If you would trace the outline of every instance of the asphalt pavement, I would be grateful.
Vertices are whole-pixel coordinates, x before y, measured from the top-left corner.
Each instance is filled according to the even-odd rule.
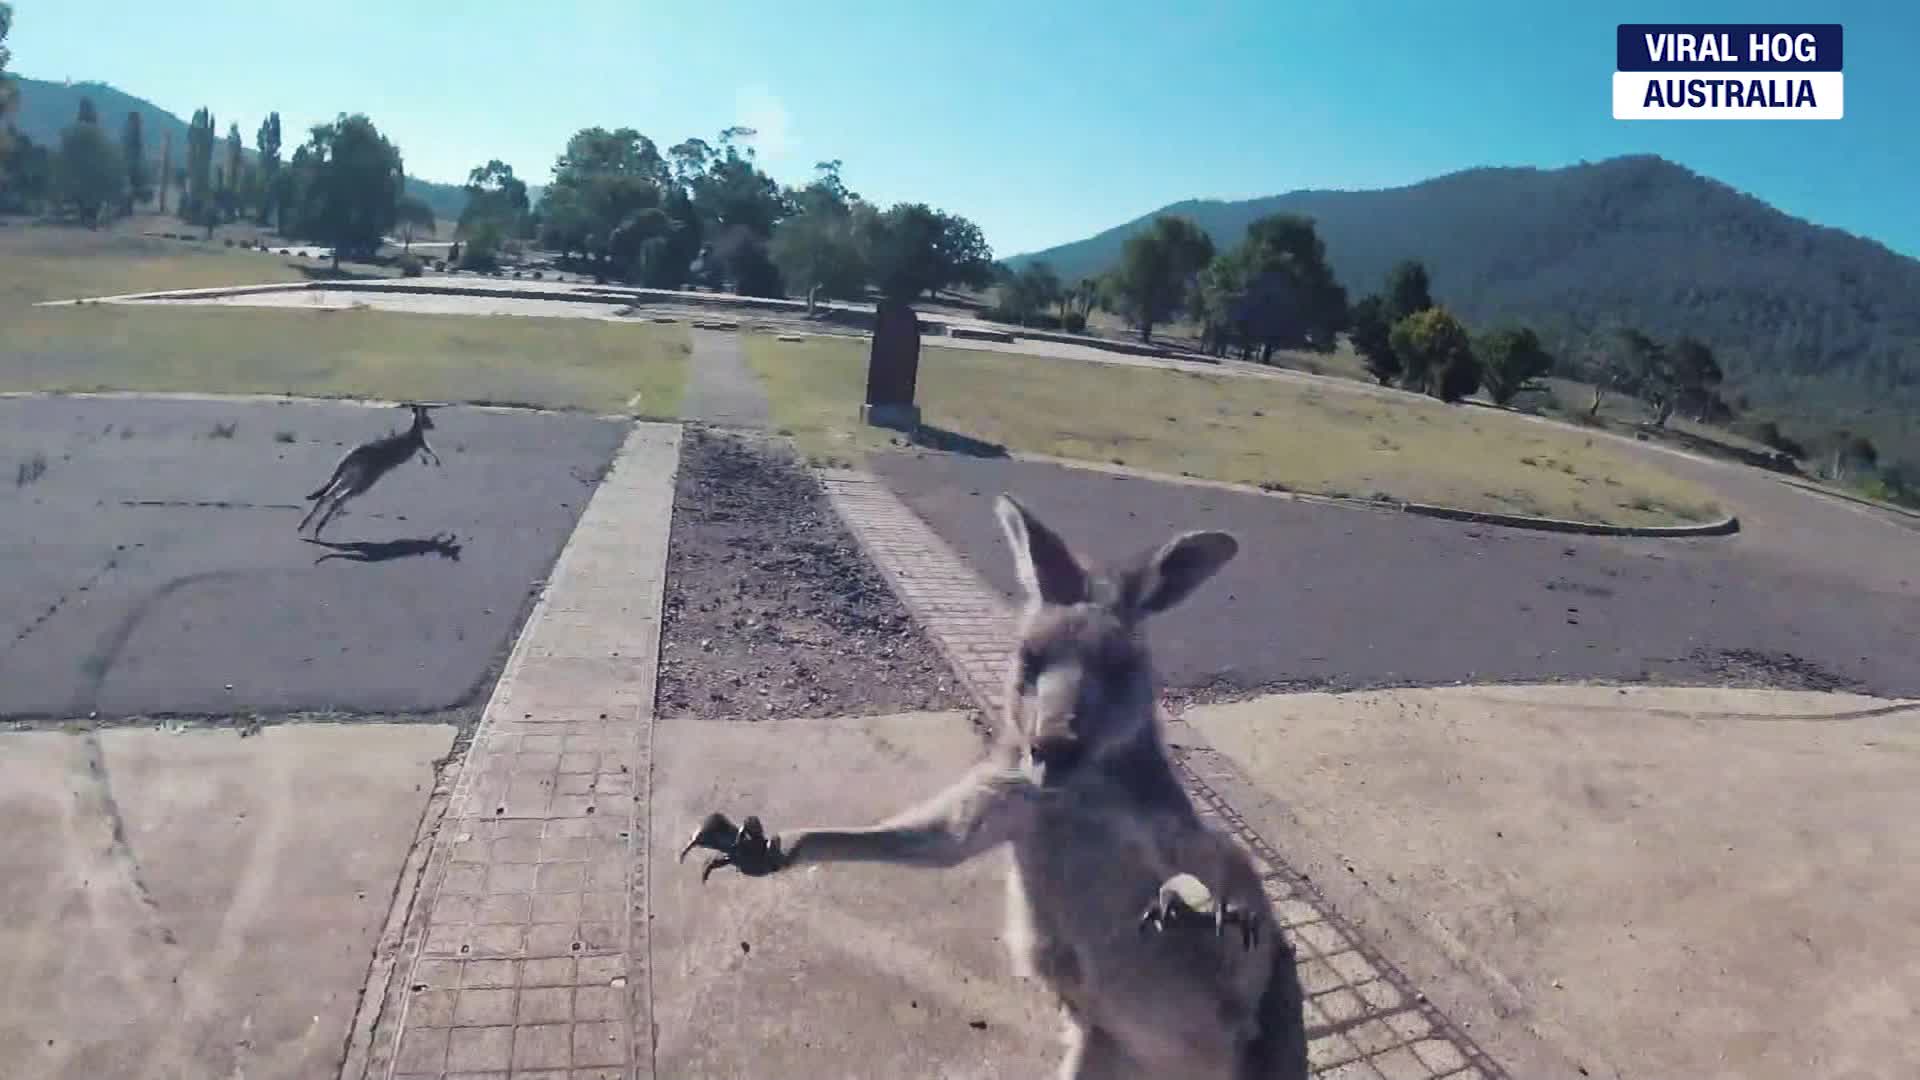
[[[1570,680],[1642,681],[1844,689],[1886,696],[1920,695],[1920,656],[1910,646],[1920,628],[1920,535],[1758,476],[1712,475],[1744,519],[1739,536],[1680,540],[1567,536],[1417,518],[1403,514],[1144,480],[1015,459],[887,452],[872,457],[874,470],[1002,595],[1014,596],[1013,568],[990,505],[1000,491],[1012,492],[1095,560],[1121,559],[1186,529],[1223,528],[1239,536],[1242,552],[1221,575],[1148,629],[1167,686],[1235,693],[1268,688],[1349,688]]]
[[[623,423],[590,417],[454,407],[436,410],[430,440],[444,467],[408,462],[346,507],[316,545],[295,533],[308,501],[352,446],[406,426],[409,415],[400,409],[311,402],[60,397],[0,399],[0,717],[40,717],[331,712],[365,714],[429,712],[465,704],[485,690],[516,628],[622,437]]]

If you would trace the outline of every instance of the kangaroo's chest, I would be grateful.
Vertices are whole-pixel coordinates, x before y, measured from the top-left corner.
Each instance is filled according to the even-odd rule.
[[[1237,962],[1210,933],[1142,931],[1142,918],[1168,877],[1192,869],[1182,853],[1198,840],[1203,827],[1188,808],[1137,806],[1118,801],[1097,800],[1045,814],[1026,842],[1015,846],[1009,900],[1014,910],[1016,970],[1037,976],[1082,1024],[1106,1031],[1144,1059],[1176,1060],[1195,1066],[1194,1075],[1212,1075],[1200,1062],[1225,1062],[1245,1035],[1251,1009],[1231,973]]]

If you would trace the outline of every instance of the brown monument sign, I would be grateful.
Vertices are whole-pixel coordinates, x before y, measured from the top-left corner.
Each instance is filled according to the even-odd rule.
[[[861,412],[863,421],[870,424],[911,431],[918,427],[919,413],[915,399],[920,344],[917,317],[909,302],[888,299],[879,304],[871,347],[865,397]]]

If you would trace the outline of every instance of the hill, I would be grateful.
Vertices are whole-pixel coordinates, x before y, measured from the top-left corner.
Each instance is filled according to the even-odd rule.
[[[1158,214],[1183,214],[1203,226],[1222,247],[1238,242],[1249,222],[1276,212],[1298,213],[1316,220],[1336,274],[1354,298],[1379,289],[1393,262],[1415,256],[1429,266],[1435,297],[1481,327],[1508,320],[1532,324],[1563,355],[1578,355],[1611,326],[1632,325],[1663,340],[1691,332],[1717,350],[1735,391],[1808,432],[1844,422],[1920,457],[1920,262],[1866,239],[1792,217],[1751,196],[1655,156],[1630,156],[1558,169],[1480,167],[1405,187],[1372,191],[1302,191],[1247,201],[1185,201],[1078,242],[1008,260],[1013,266],[1044,258],[1068,281],[1110,268],[1127,238]]]
[[[55,145],[61,131],[75,120],[81,97],[91,97],[105,127],[116,136],[128,112],[139,112],[150,154],[157,160],[164,137],[172,135],[176,165],[181,160],[189,125],[176,114],[103,82],[58,82],[19,77],[19,105],[11,122],[36,143]],[[462,186],[406,177],[406,191],[425,200],[441,221],[457,220],[467,201]],[[252,140],[262,117],[253,117],[241,123],[242,138],[248,142],[247,159],[255,159]],[[303,140],[302,133],[283,129],[283,157],[290,154],[293,145]],[[216,121],[224,137],[227,124],[238,119],[221,116],[216,109]]]

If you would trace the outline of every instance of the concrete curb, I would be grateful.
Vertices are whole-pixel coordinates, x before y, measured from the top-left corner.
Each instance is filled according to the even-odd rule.
[[[280,404],[310,404],[349,406],[370,409],[397,408],[411,403],[405,401],[357,397],[246,393],[227,394],[175,391],[0,391],[0,399],[91,399],[227,403],[237,405]],[[461,401],[430,403],[435,407],[457,407],[481,412],[552,415],[591,415],[608,420],[631,421],[636,417],[628,412],[594,412],[588,409],[552,408],[538,406]]]
[[[1440,505],[1334,496],[1285,490],[1277,491],[1240,483],[1162,473],[1128,466],[1119,466],[1009,450],[1007,458],[1185,486],[1203,487],[1273,498],[1385,512],[1399,512],[1433,518],[1565,534],[1650,538],[1679,538],[1733,535],[1741,530],[1737,516],[1699,525],[1671,526],[1633,526],[1468,510]]]
[[[1626,526],[1574,520],[1473,511],[1450,507],[1416,503],[1398,503],[1402,512],[1428,517],[1540,531],[1600,536],[1659,538],[1677,538],[1733,535],[1741,530],[1737,516],[1699,525],[1677,526]]]
[[[1911,519],[1920,520],[1920,512],[1861,496],[1824,487],[1806,482],[1779,477],[1779,482],[1787,486],[1818,495],[1827,496],[1877,510],[1899,515]]]
[[[316,282],[289,282],[239,286],[232,286],[134,293],[39,302],[34,306],[76,306],[99,303],[124,303],[151,300],[196,299],[308,290],[315,287]]]

